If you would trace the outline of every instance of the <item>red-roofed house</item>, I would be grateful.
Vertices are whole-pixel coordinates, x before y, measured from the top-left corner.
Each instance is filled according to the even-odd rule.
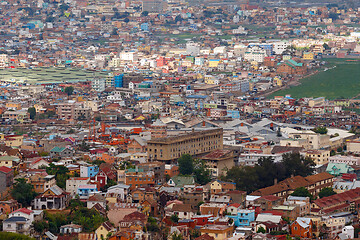
[[[42,166],[46,166],[47,167],[49,166],[49,162],[47,161],[42,158],[37,158],[37,159],[31,162],[29,168],[36,169],[37,169]]]
[[[231,204],[228,206],[226,211],[231,215],[233,215],[237,214],[239,208],[240,210],[242,205],[238,203],[234,203],[232,204]]]
[[[34,220],[34,211],[31,210],[26,208],[21,208],[19,209],[14,211],[9,214],[9,218],[14,217],[22,217],[26,218],[30,220],[30,222],[33,222]]]
[[[327,214],[344,211],[350,211],[352,205],[358,206],[359,205],[354,203],[360,202],[360,188],[356,188],[351,190],[340,193],[327,197],[315,200],[311,205],[311,213]]]

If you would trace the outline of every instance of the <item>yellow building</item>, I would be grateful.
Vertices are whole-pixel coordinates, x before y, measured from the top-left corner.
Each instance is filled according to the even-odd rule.
[[[20,147],[23,143],[23,136],[19,135],[13,135],[5,137],[5,145],[11,147]]]
[[[16,110],[20,110],[21,108],[21,104],[19,103],[9,102],[7,103],[6,103],[5,107],[8,109]]]
[[[103,223],[96,229],[95,234],[97,235],[97,239],[107,239],[108,236],[111,235],[116,232],[116,230],[109,221],[107,221]]]
[[[180,157],[184,154],[197,155],[208,153],[217,149],[223,149],[223,129],[219,128],[220,129],[215,129],[200,131],[193,131],[189,133],[181,134],[176,135],[178,136],[171,136],[164,138],[152,139],[147,143],[148,151],[148,157],[152,160],[156,160],[168,162],[176,161]]]
[[[21,160],[17,157],[11,156],[7,156],[8,155],[4,156],[1,156],[0,159],[0,167],[4,166],[9,168],[13,168],[15,165],[15,163],[20,161]]]
[[[40,114],[45,112],[47,110],[40,104],[35,104],[34,107],[36,111],[36,113],[39,113]]]
[[[308,157],[314,160],[314,163],[317,165],[322,165],[328,163],[330,155],[330,151],[328,150],[310,150],[303,152],[305,153],[305,157]]]
[[[214,237],[215,240],[224,240],[230,238],[233,234],[233,226],[221,225],[209,225],[202,227],[200,230],[201,234],[207,234],[212,237]]]
[[[208,64],[210,64],[207,66],[212,67],[218,67],[218,66],[220,62],[220,60],[218,59],[210,59]]]
[[[303,59],[306,60],[314,60],[314,53],[310,52],[304,52],[303,55]]]
[[[275,77],[274,80],[273,80],[276,85],[280,87],[283,85],[282,80],[281,78],[277,77]]]

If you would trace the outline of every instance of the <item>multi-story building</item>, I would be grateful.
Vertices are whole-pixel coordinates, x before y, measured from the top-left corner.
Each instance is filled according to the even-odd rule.
[[[163,161],[170,163],[176,160],[184,154],[197,155],[207,153],[214,150],[223,148],[223,130],[219,128],[215,129],[200,131],[193,131],[189,133],[181,134],[174,136],[170,136],[165,138],[151,139],[148,143],[148,156],[150,160],[154,160]]]
[[[329,150],[309,150],[302,153],[306,154],[305,155],[305,157],[309,157],[309,158],[313,159],[316,165],[321,165],[325,164],[329,162],[330,152]]]
[[[70,193],[71,195],[75,195],[80,185],[85,185],[89,182],[90,178],[88,177],[72,177],[66,180],[66,192]]]
[[[98,92],[102,92],[105,91],[106,83],[106,79],[104,78],[94,78],[91,84],[93,89]]]
[[[226,174],[226,171],[234,166],[234,159],[233,152],[232,150],[218,149],[216,150],[211,152],[200,158],[205,161],[209,170],[210,170],[213,177],[218,177],[223,174]]]
[[[295,189],[301,187],[305,187],[313,196],[317,196],[322,189],[328,187],[333,187],[334,176],[326,172],[321,173],[305,177],[299,176],[288,178],[272,186],[256,190],[255,192],[251,193],[251,195],[260,196],[274,195],[279,197],[284,198],[288,197]]]
[[[94,177],[99,171],[99,167],[95,165],[93,166],[80,166],[80,177]]]
[[[250,48],[246,51],[244,55],[244,59],[251,62],[251,61],[255,61],[259,63],[265,62],[264,61],[264,59],[267,55],[267,51],[264,49],[258,46],[254,46]]]
[[[0,193],[4,192],[7,188],[11,187],[13,183],[14,172],[13,169],[5,166],[1,166],[0,169]]]
[[[153,186],[155,185],[154,171],[146,171],[146,172],[142,169],[127,169],[125,172],[125,184],[130,186],[130,190],[132,190],[138,187]]]
[[[55,185],[56,185],[55,175],[51,175],[43,176],[39,174],[35,174],[29,178],[30,182],[34,187],[35,192],[40,193],[42,193],[49,189],[51,187]]]

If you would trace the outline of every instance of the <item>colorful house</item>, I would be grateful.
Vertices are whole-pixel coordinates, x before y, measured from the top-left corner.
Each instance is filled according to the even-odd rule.
[[[311,218],[307,218],[299,217],[291,224],[290,228],[291,232],[291,236],[295,237],[306,238],[312,238],[312,224],[313,226],[312,220]]]

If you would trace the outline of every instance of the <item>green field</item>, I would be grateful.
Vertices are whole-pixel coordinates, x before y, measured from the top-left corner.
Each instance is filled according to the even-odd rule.
[[[307,78],[300,80],[301,84],[297,86],[295,86],[276,92],[268,97],[278,96],[282,96],[288,94],[295,98],[310,97],[325,97],[330,100],[340,98],[351,98],[357,96],[360,92],[360,60],[346,61],[349,59],[330,59],[326,60],[328,63],[326,67],[330,69],[324,72],[323,69],[319,69],[320,72]],[[333,66],[337,66],[335,68],[331,69]]]

